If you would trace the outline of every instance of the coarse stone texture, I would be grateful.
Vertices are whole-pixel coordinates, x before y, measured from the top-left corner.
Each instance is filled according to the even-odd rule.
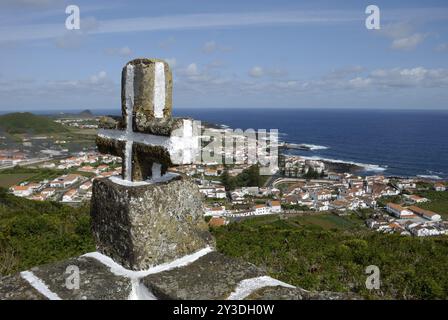
[[[203,210],[200,193],[197,186],[186,177],[181,175],[168,182],[162,182],[139,186],[126,186],[115,183],[108,179],[98,179],[94,181],[91,205],[91,220],[94,237],[99,251],[129,269],[138,270],[146,269],[154,265],[165,263],[195,252],[209,245],[214,246],[214,241],[203,218]]]
[[[0,278],[0,300],[48,300],[45,296],[41,294],[25,280],[18,274],[7,276]]]
[[[344,293],[324,291],[319,292],[317,291],[307,291],[303,289],[298,287],[294,288],[290,288],[281,286],[277,286],[273,287],[267,287],[261,288],[257,290],[244,299],[247,300],[356,300],[360,298],[352,293]]]
[[[126,85],[127,81],[132,81],[133,94],[134,98],[133,111],[134,116],[133,125],[135,131],[144,132],[148,129],[149,123],[156,119],[155,114],[154,84],[155,82],[155,65],[159,62],[164,64],[164,72],[165,98],[163,112],[163,117],[158,120],[169,119],[172,113],[172,75],[168,63],[159,59],[154,59],[140,58],[128,62],[123,69],[122,74],[122,109],[125,120],[127,112],[126,99]],[[127,79],[127,69],[128,65],[132,65],[134,69],[134,79]]]
[[[216,252],[212,252],[195,261],[187,266],[147,276],[142,280],[144,285],[159,299],[168,299],[191,300],[203,299],[207,300],[226,299],[236,288],[239,282],[246,279],[266,275],[263,271],[251,264],[246,262],[230,258],[222,254]]]
[[[155,162],[161,164],[161,175],[166,174],[168,167],[172,166],[171,158],[168,152],[165,148],[158,146],[149,146],[137,143],[133,143],[132,162],[132,181],[143,181],[148,179],[152,177],[152,166]]]
[[[131,280],[127,278],[119,276],[113,274],[108,267],[92,258],[82,257],[69,259],[62,262],[35,267],[30,270],[33,274],[44,282],[51,291],[55,293],[63,300],[127,300],[132,290]],[[75,266],[79,268],[79,289],[69,289],[66,285],[66,279],[73,273],[66,273],[68,266]]]
[[[123,129],[122,126],[122,117],[102,116],[99,120],[98,127],[102,129]]]

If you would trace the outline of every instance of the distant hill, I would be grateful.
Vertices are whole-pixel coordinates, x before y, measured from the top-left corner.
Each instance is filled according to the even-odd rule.
[[[85,109],[87,110],[84,110],[79,113],[73,113],[61,112],[57,114],[52,115],[51,117],[62,119],[74,118],[91,119],[95,118],[95,116],[89,109]]]
[[[42,134],[62,132],[68,131],[63,125],[56,123],[49,118],[42,116],[38,116],[28,112],[20,113],[11,113],[4,115],[0,116],[0,131],[4,131],[11,134],[21,134],[25,133],[34,134]]]
[[[91,118],[94,117],[93,113],[89,110],[87,109],[79,113],[79,116],[87,118]]]

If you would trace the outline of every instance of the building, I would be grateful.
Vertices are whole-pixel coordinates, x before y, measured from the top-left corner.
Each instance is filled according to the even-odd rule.
[[[255,205],[254,210],[255,211],[255,215],[261,215],[270,214],[270,208],[263,204],[257,204],[259,205]]]
[[[225,218],[219,217],[212,217],[208,223],[210,227],[218,227],[226,225],[228,223]]]
[[[86,181],[88,182],[83,183],[79,188],[82,190],[86,191],[92,188],[92,182],[90,181]]]
[[[432,221],[439,221],[441,220],[441,216],[438,214],[434,212],[420,208],[415,206],[412,206],[408,208],[416,214],[422,216],[422,217]]]
[[[14,195],[20,197],[26,197],[30,196],[33,192],[33,189],[28,186],[13,186],[9,188],[11,189],[10,190],[13,194]]]
[[[41,194],[47,198],[50,197],[55,194],[56,190],[53,188],[46,188],[41,191]]]
[[[407,209],[406,209],[400,205],[393,203],[388,203],[386,206],[386,210],[397,217],[401,218],[405,218],[414,216],[413,212]]]
[[[427,198],[421,197],[417,195],[410,195],[409,197],[408,195],[408,200],[409,198],[412,202],[417,203],[422,203],[430,201]]]
[[[76,189],[72,189],[68,191],[63,195],[62,203],[63,202],[71,202],[75,200],[75,196],[77,195],[77,191]]]
[[[434,186],[434,190],[437,191],[441,192],[446,191],[446,186],[442,183],[438,182],[440,183],[435,183]]]
[[[321,191],[313,192],[312,195],[312,199],[316,201],[318,201],[331,200],[332,196],[332,194],[330,191],[326,190],[319,190]]]
[[[50,187],[55,188],[66,188],[74,184],[79,181],[80,177],[79,175],[73,174],[67,174],[69,175],[64,175],[57,178],[50,182]]]
[[[273,213],[277,213],[282,211],[281,205],[280,201],[276,200],[272,200],[269,202],[270,206],[270,211]]]
[[[221,206],[219,207],[205,208],[205,211],[204,216],[220,216],[226,214],[227,211],[226,210],[225,206]]]

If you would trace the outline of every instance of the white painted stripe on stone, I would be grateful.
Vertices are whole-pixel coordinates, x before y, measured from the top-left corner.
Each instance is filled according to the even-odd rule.
[[[227,299],[228,300],[242,300],[244,299],[257,290],[266,287],[280,286],[290,288],[294,288],[296,287],[268,276],[262,276],[260,277],[252,278],[243,280],[238,284],[234,292],[231,293]]]
[[[155,118],[163,118],[163,113],[165,106],[166,93],[165,90],[165,67],[163,62],[156,62],[154,68],[154,95],[153,99],[154,103],[154,114]]]
[[[99,137],[126,142],[130,141],[139,143],[150,146],[157,146],[164,147],[169,153],[173,164],[187,164],[192,163],[196,159],[196,155],[199,150],[198,137],[192,136],[182,136],[193,129],[187,130],[182,129],[176,130],[171,137],[150,134],[146,134],[135,132],[128,133],[121,130],[105,129],[101,129],[97,132]],[[184,125],[192,126],[192,121],[185,121]]]
[[[131,140],[127,140],[125,146],[125,157],[124,155],[125,165],[124,180],[131,181],[132,181],[132,155],[133,143]]]
[[[153,163],[152,168],[152,173],[151,180],[158,181],[160,178],[161,180],[162,175],[161,170],[162,172],[162,165],[159,163]]]
[[[133,130],[132,126],[133,120],[134,93],[134,67],[132,64],[128,64],[126,68],[126,81],[125,85],[126,117],[126,135],[129,136],[131,135]],[[132,147],[133,143],[132,140],[127,140],[126,142],[124,154],[124,165],[125,169],[124,174],[124,179],[130,181],[132,180]]]
[[[52,292],[44,282],[39,278],[29,271],[25,271],[20,273],[21,277],[25,280],[40,293],[46,297],[51,300],[61,300],[61,299],[56,293]]]
[[[110,271],[114,274],[118,276],[126,277],[132,279],[137,279],[142,278],[148,275],[170,270],[177,268],[186,266],[204,256],[214,250],[209,246],[208,246],[194,253],[172,261],[170,262],[155,266],[150,268],[146,270],[136,271],[127,269],[122,266],[109,257],[98,252],[94,252],[88,253],[83,255],[83,257],[88,257],[93,258],[97,260],[110,268]]]
[[[141,283],[140,279],[134,278],[136,279],[131,279],[132,290],[128,298],[128,300],[158,300],[156,296],[142,283]]]
[[[126,68],[126,76],[125,89],[126,113],[127,111],[126,117],[127,115],[126,122],[126,131],[128,132],[132,132],[132,123],[134,100],[134,67],[132,64],[128,64]]]

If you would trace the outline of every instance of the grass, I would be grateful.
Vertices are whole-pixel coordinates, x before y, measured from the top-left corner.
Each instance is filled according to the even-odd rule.
[[[322,215],[317,215],[301,216],[288,219],[290,221],[292,221],[300,225],[310,225],[319,227],[325,230],[330,230],[334,229],[341,230],[347,230],[354,229],[359,227],[359,225],[353,221],[344,217],[340,217],[336,215],[330,214],[320,214]]]
[[[7,169],[0,171],[0,187],[4,187],[7,188],[25,181],[30,182],[39,182],[45,180],[51,180],[65,173],[65,171],[61,170],[41,169],[37,169],[22,167],[16,167],[12,169]]]
[[[417,193],[421,196],[429,199],[431,201],[430,202],[418,204],[418,206],[424,209],[430,210],[435,212],[441,215],[444,219],[448,219],[448,192],[426,191],[425,191]]]
[[[275,216],[250,219],[212,230],[217,240],[217,247],[219,251],[230,256],[238,257],[264,268],[270,276],[308,290],[348,292],[354,292],[367,299],[448,299],[448,236],[420,238],[400,236],[396,234],[387,235],[374,232],[365,228],[356,228],[359,220],[355,217],[341,217],[324,214],[316,216],[296,217],[285,220]],[[365,268],[370,265],[378,266],[381,273],[381,288],[372,292],[365,287],[366,277]]]
[[[46,117],[38,116],[28,112],[23,113],[12,113],[0,116],[0,127],[6,132],[13,134],[47,134],[49,133],[64,132],[68,130],[63,126]]]
[[[14,185],[16,185],[23,181],[27,180],[34,174],[28,173],[3,173],[5,174],[0,174],[0,187],[8,188]]]

